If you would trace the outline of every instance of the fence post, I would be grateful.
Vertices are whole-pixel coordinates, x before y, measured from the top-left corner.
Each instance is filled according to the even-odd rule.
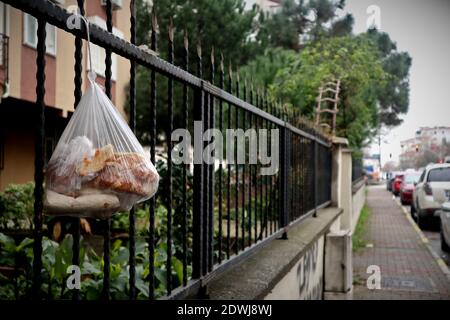
[[[279,223],[282,228],[286,227],[288,223],[289,211],[288,201],[289,199],[289,183],[288,185],[289,178],[290,156],[290,131],[283,125],[280,129],[280,163],[281,167],[280,178],[280,189],[281,193],[279,198],[280,204]],[[286,229],[281,238],[283,239],[287,239],[287,232]]]
[[[318,152],[318,143],[315,139],[313,142],[314,150],[314,174],[313,172],[314,178],[314,212],[313,217],[317,217],[318,197],[318,163],[319,159]]]

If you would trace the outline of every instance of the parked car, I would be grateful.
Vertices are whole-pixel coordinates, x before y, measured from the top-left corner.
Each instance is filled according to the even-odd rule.
[[[397,175],[404,173],[402,172],[391,172],[387,180],[387,190],[393,192],[393,184],[395,179]]]
[[[419,180],[421,173],[419,172],[407,172],[405,174],[400,187],[400,200],[402,205],[406,205],[411,204],[412,196],[413,192],[415,188],[415,185]]]
[[[450,253],[450,201],[448,202],[447,202],[442,205],[442,209],[440,211],[440,221],[441,229],[440,233],[441,239],[441,250]]]
[[[441,208],[441,203],[437,201],[433,196],[433,193],[444,193],[448,196],[450,196],[450,164],[435,164],[426,167],[426,168],[421,175],[413,193],[413,199],[411,207],[411,214],[417,221],[420,228],[426,227],[430,222],[435,221],[439,218],[439,213],[435,212]]]
[[[400,193],[400,188],[404,178],[404,173],[399,173],[401,174],[397,174],[392,184],[392,191],[395,196],[398,196]]]

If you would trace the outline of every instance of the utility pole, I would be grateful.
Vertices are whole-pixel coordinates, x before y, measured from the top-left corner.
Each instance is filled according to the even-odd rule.
[[[381,152],[382,154],[381,147],[381,132],[380,130],[378,138],[379,150],[379,154],[378,159],[379,157],[379,162],[380,172],[381,170]]]

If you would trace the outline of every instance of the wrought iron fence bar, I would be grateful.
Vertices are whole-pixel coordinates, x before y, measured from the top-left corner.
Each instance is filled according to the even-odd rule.
[[[261,225],[259,238],[262,240],[265,226],[265,220],[263,192],[263,177],[260,173],[259,176],[259,196],[260,218],[260,225]],[[260,96],[260,103],[258,107],[263,110],[264,108],[264,101],[263,94],[261,91]],[[259,119],[260,129],[264,129],[264,119],[260,118]],[[261,169],[262,165],[259,165],[259,170]],[[260,149],[259,152],[261,151]]]
[[[270,187],[268,188],[270,197],[269,198],[269,202],[270,222],[269,224],[270,228],[270,233],[271,235],[274,231],[274,209],[273,204],[274,200],[273,187],[274,179],[274,175],[269,176],[269,183]],[[269,140],[271,144],[272,135],[271,130],[274,126],[271,122],[270,122],[268,122],[269,136]],[[268,107],[268,111],[269,113],[273,113],[273,106],[272,102],[269,102]]]
[[[136,280],[136,224],[135,209],[134,207],[130,210],[129,217],[129,288],[129,300],[136,300],[136,290],[135,286]],[[130,60],[130,72],[129,95],[130,112],[129,115],[129,122],[131,130],[135,133],[136,125],[136,64],[134,60]],[[135,0],[130,0],[130,43],[135,44],[136,42],[136,13]]]
[[[238,151],[238,145],[239,143],[236,138],[233,142],[234,147],[234,162],[235,174],[234,172],[235,180],[235,195],[234,199],[235,203],[235,249],[236,255],[239,251],[239,173],[238,154],[237,149]],[[234,124],[236,130],[239,126],[239,110],[235,105]],[[236,77],[236,91],[235,93],[238,98],[239,96],[239,76],[237,72]]]
[[[111,230],[111,223],[110,219],[104,220],[104,249],[103,253],[104,261],[104,272],[103,285],[102,298],[106,300],[110,300],[110,252]],[[112,84],[111,80],[112,76],[112,57],[111,59],[112,52],[109,47],[105,47],[105,92],[107,96],[111,99],[111,90]],[[111,0],[106,0],[106,18],[107,16],[106,24],[108,32],[112,34],[112,5]]]
[[[188,248],[187,244],[188,226],[187,190],[188,181],[187,176],[187,168],[188,164],[183,164],[182,170],[183,180],[183,184],[182,188],[183,192],[182,199],[183,216],[182,223],[182,253],[183,275],[182,284],[186,287],[188,279],[187,268],[187,252]],[[189,117],[188,110],[189,106],[188,99],[189,99],[188,92],[188,87],[185,83],[183,86],[183,120],[185,128],[188,128],[189,122]],[[184,70],[189,71],[189,51],[188,36],[185,30],[184,39],[184,60],[183,64],[184,66]]]
[[[81,99],[82,93],[82,73],[83,69],[82,62],[83,55],[82,50],[82,39],[78,36],[76,36],[74,46],[75,44],[74,61],[75,59],[74,68],[74,74],[75,72],[74,80],[74,108],[75,110],[78,104]],[[79,265],[80,237],[81,230],[80,225],[80,218],[74,217],[72,220],[73,229],[72,232],[73,237],[72,256],[72,265]],[[81,15],[85,15],[84,8],[84,0],[77,0],[78,9]],[[79,300],[79,289],[74,288],[72,292],[72,300]]]
[[[172,159],[172,140],[170,137],[173,130],[173,106],[174,102],[173,97],[174,93],[173,84],[173,78],[168,77],[168,90],[167,94],[168,100],[168,109],[169,125],[167,133],[167,173],[169,181],[168,182],[168,196],[167,219],[167,253],[166,268],[167,272],[166,277],[166,285],[167,295],[170,295],[172,290],[172,233],[173,187],[173,183],[172,168],[173,164]],[[172,19],[170,19],[168,34],[168,62],[173,65],[174,62],[174,32]]]
[[[260,210],[260,204],[258,200],[258,190],[259,192],[258,183],[258,164],[254,164],[254,184],[255,182],[254,188],[255,194],[254,199],[255,207],[254,205],[255,213],[255,226],[254,230],[255,234],[255,240],[254,238],[255,243],[257,243],[259,239],[258,229],[258,225],[261,221]],[[256,88],[255,97],[255,106],[259,108],[259,93],[257,89]],[[259,128],[258,125],[259,117],[255,115],[254,119],[254,123],[256,131],[257,133]],[[257,159],[259,155],[257,151]]]
[[[42,258],[43,206],[43,190],[44,176],[43,172],[44,166],[44,150],[45,128],[45,104],[44,100],[45,94],[45,76],[46,28],[46,23],[43,18],[39,18],[37,30],[37,54],[36,63],[37,67],[36,76],[36,118],[35,159],[35,168],[34,179],[35,183],[34,194],[34,223],[33,236],[34,240],[33,247],[33,269],[32,298],[36,300],[40,299]]]
[[[248,210],[246,210],[246,199],[245,195],[246,191],[246,168],[247,166],[246,153],[244,150],[244,164],[242,168],[242,248],[245,248],[246,244],[245,243],[246,232],[245,223],[245,212],[247,211],[248,214]],[[242,128],[245,133],[246,129],[246,111],[242,109]],[[243,100],[246,101],[247,97],[247,85],[246,81],[244,81],[243,88]],[[246,146],[245,140],[245,136],[244,139],[244,147],[246,150],[245,146]]]
[[[215,157],[213,157],[214,162],[208,166],[209,174],[208,178],[209,188],[208,201],[209,203],[208,220],[208,268],[207,269],[209,273],[212,270],[214,262],[213,260],[214,252],[214,244],[213,246],[214,238],[214,203],[215,187],[214,189],[215,181],[214,175],[215,161]],[[214,96],[209,94],[209,122],[208,127],[211,129],[215,128],[215,109]],[[210,75],[209,77],[212,84],[214,84],[215,78],[214,79],[215,71],[214,48],[211,50],[210,71]]]
[[[289,194],[288,195],[289,189],[288,183],[289,175],[289,162],[290,158],[289,149],[290,138],[289,137],[290,131],[286,128],[282,127],[280,130],[280,159],[281,169],[279,182],[280,184],[280,192],[279,201],[280,205],[279,218],[279,227],[284,228],[288,223],[289,211],[288,213],[289,208],[288,204]],[[283,233],[283,238],[287,238],[287,234]]]
[[[194,150],[194,168],[193,183],[194,187],[193,194],[193,237],[192,260],[192,276],[194,279],[199,278],[203,275],[203,243],[204,239],[203,234],[203,195],[204,191],[203,180],[203,164],[198,161],[195,161],[196,157],[202,157],[202,150]],[[204,111],[204,93],[203,88],[194,90],[194,106],[193,113],[194,121],[203,121]],[[201,78],[202,72],[202,59],[200,46],[197,46],[197,73]]]
[[[110,300],[110,292],[109,294],[110,288],[110,252],[111,232],[110,234],[111,220],[107,219],[102,221],[104,235],[103,236],[103,250],[104,266],[103,270],[104,272],[103,277],[102,300]]]
[[[300,137],[300,143],[301,161],[300,161],[302,180],[302,187],[301,200],[302,214],[305,214],[307,206],[306,202],[306,198],[305,194],[307,189],[307,177],[306,172],[307,168],[306,163],[306,138],[302,137]],[[300,127],[301,129],[302,125],[300,122]]]
[[[209,166],[206,162],[202,161],[203,169],[203,186],[204,190],[203,195],[203,223],[202,228],[204,236],[203,243],[202,269],[203,273],[201,274],[204,275],[208,272],[209,249],[208,251],[209,245],[209,199],[210,185],[209,174],[210,176]],[[209,125],[210,106],[209,99],[210,95],[206,92],[204,92],[204,102],[203,117],[202,122],[203,130],[209,130]],[[204,151],[208,144],[207,141],[203,141],[203,149]]]
[[[315,212],[314,213],[314,217],[318,216],[317,215],[318,199],[318,175],[319,177],[318,170],[319,152],[318,145],[318,144],[315,140],[313,143],[314,153],[313,151],[314,156],[313,167],[313,174],[314,188],[313,195]]]
[[[228,176],[227,187],[227,259],[229,259],[231,255],[231,234],[230,236],[231,230],[231,163],[232,162],[228,161],[228,155],[227,158],[227,172]],[[227,87],[229,92],[232,93],[232,78],[231,65],[228,71],[228,82]],[[231,128],[231,106],[228,102],[227,107],[227,119],[228,117],[227,125],[230,130]]]
[[[219,181],[218,186],[219,184],[218,199],[218,208],[219,206],[218,213],[219,228],[218,241],[218,261],[219,265],[222,261],[223,229],[223,197],[222,193],[223,185],[223,178],[222,180],[223,172],[223,163],[222,158],[219,164]],[[225,76],[224,73],[224,68],[223,55],[221,55],[220,66],[220,75],[219,86],[222,90],[224,87]],[[219,130],[223,133],[223,102],[221,99],[219,102]]]
[[[265,238],[266,236],[267,238],[270,233],[269,226],[270,224],[269,219],[270,219],[269,212],[269,205],[270,203],[268,189],[269,178],[267,174],[264,177],[264,181],[265,203]],[[268,133],[266,137],[265,136],[267,146],[268,145],[270,145],[270,122],[267,120],[265,120],[265,126],[267,130]],[[269,111],[268,108],[267,92],[265,90],[264,97],[264,107],[267,112]]]
[[[155,245],[155,214],[157,193],[150,201],[149,212],[149,299],[154,299],[155,295],[155,257],[154,253]],[[156,164],[156,152],[157,130],[157,124],[156,119],[157,117],[156,102],[157,85],[156,80],[156,72],[151,69],[150,78],[150,108],[151,120],[149,124],[150,130],[150,146],[151,160],[153,164]],[[157,47],[157,23],[156,16],[152,13],[151,26],[151,49],[156,51]]]
[[[253,165],[249,163],[248,170],[248,224],[248,239],[249,247],[252,243],[252,208],[253,196],[252,192],[253,174]],[[248,117],[249,129],[253,129],[253,114],[249,113]],[[254,105],[253,104],[253,94],[254,96],[253,87],[251,83],[250,92],[250,104]],[[249,149],[249,160],[250,158],[250,153],[251,151]],[[256,224],[256,218],[254,221],[255,221]]]

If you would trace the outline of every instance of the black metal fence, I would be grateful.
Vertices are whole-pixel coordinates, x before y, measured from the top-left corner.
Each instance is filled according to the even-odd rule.
[[[178,298],[203,293],[209,281],[259,248],[268,241],[285,236],[288,231],[286,227],[317,213],[317,209],[329,205],[331,197],[331,145],[325,136],[303,120],[299,115],[282,109],[279,102],[268,99],[265,93],[239,83],[239,79],[230,72],[226,74],[223,60],[215,62],[213,52],[210,59],[204,60],[199,46],[195,58],[197,67],[196,76],[188,71],[190,52],[187,39],[184,44],[186,52],[181,66],[174,65],[173,29],[169,26],[167,36],[158,40],[167,42],[169,53],[167,61],[135,45],[136,27],[134,1],[131,1],[130,43],[112,35],[112,1],[106,1],[107,31],[93,25],[90,26],[90,40],[106,50],[105,90],[111,96],[111,52],[130,60],[129,123],[133,131],[136,127],[136,65],[150,69],[151,76],[148,104],[152,120],[148,124],[150,135],[151,160],[155,163],[158,131],[158,113],[162,110],[167,111],[170,126],[164,129],[170,133],[174,128],[174,91],[181,92],[182,122],[186,128],[192,127],[193,121],[201,121],[204,128],[231,129],[279,129],[278,141],[280,166],[277,174],[261,175],[261,164],[236,164],[229,161],[217,164],[194,164],[192,177],[187,165],[173,165],[171,153],[173,144],[169,138],[164,142],[167,160],[160,192],[148,202],[149,226],[147,237],[149,271],[143,279],[148,285],[150,299],[161,297],[155,290],[155,282],[165,282],[165,298]],[[75,36],[75,106],[80,99],[82,92],[82,38],[86,39],[86,28],[69,30],[66,23],[70,13],[48,0],[4,0],[10,5],[36,17],[38,22],[36,106],[38,110],[36,138],[34,229],[34,250],[32,292],[35,299],[42,298],[42,284],[43,190],[45,120],[44,116],[45,76],[45,25],[49,23]],[[136,299],[136,212],[132,209],[129,214],[129,298]],[[110,299],[111,253],[111,229],[110,220],[104,222],[103,273],[103,299]],[[80,266],[80,221],[74,218],[72,263]],[[165,202],[164,238],[156,225],[156,212]],[[157,34],[164,35],[163,28],[158,33],[155,16],[151,28],[151,49],[157,51]],[[174,282],[174,255],[181,261],[181,283]],[[156,252],[163,247],[165,264],[156,266],[155,261],[163,257]],[[157,95],[165,95],[167,104],[158,105]],[[163,81],[167,92],[157,91],[158,81]],[[79,290],[73,290],[73,299],[80,299]],[[84,1],[77,0],[82,15]],[[271,135],[270,130],[266,139],[270,143]],[[208,77],[203,75],[204,69],[209,71]],[[162,280],[160,270],[165,271]],[[246,160],[250,153],[244,152]]]
[[[364,172],[362,159],[360,158],[358,158],[352,157],[352,182],[354,182],[358,181],[363,178],[365,173]]]

